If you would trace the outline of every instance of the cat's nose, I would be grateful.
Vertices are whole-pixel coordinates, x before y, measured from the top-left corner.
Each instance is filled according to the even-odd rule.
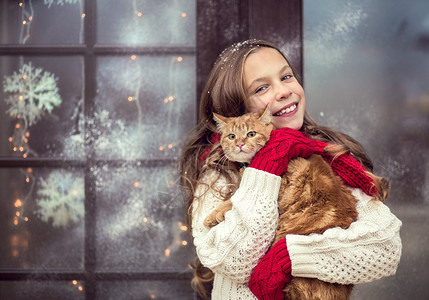
[[[242,148],[244,145],[244,143],[240,143],[242,144],[236,144],[237,147],[241,150],[242,150]]]

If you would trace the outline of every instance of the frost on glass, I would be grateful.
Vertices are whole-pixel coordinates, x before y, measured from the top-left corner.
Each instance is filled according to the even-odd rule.
[[[122,270],[139,272],[160,270],[165,271],[189,271],[187,264],[194,259],[195,255],[185,219],[185,198],[178,184],[176,164],[170,166],[150,167],[141,168],[133,166],[116,168],[107,166],[95,167],[92,170],[97,186],[97,206],[96,228],[97,270]]]
[[[97,0],[97,42],[103,44],[117,44],[132,45],[155,46],[171,45],[184,46],[195,46],[196,42],[195,24],[196,12],[196,0],[161,0],[153,1],[131,0],[115,1],[117,0]]]
[[[23,0],[19,1],[0,1],[0,27],[3,31],[0,35],[0,44],[28,44],[76,44],[83,43],[83,38],[84,20],[85,16],[84,11],[84,0]]]
[[[195,123],[196,114],[195,83],[195,58],[189,55],[165,56],[137,56],[133,55],[129,57],[113,58],[102,58],[98,60],[96,110],[93,125],[92,135],[97,156],[102,157],[128,159],[149,158],[178,157],[182,140]]]
[[[173,280],[165,281],[134,281],[126,280],[128,281],[113,282],[111,281],[99,282],[97,286],[97,299],[102,300],[131,299],[163,299],[186,300],[193,299],[193,290],[188,280],[177,281]]]
[[[84,238],[83,203],[84,186],[83,181],[83,172],[76,170],[28,168],[16,168],[12,169],[0,169],[0,189],[2,193],[2,201],[0,205],[1,216],[0,221],[0,235],[3,241],[0,247],[0,269],[79,269],[83,267],[83,258],[82,254]]]
[[[73,281],[75,280],[63,281],[47,281],[28,280],[24,281],[0,281],[0,299],[14,300],[33,299],[62,299],[85,300],[85,292],[83,282]]]
[[[427,249],[429,245],[427,230],[429,226],[429,30],[429,2],[424,0],[412,1],[353,1],[331,0],[327,1],[305,0],[304,5],[304,47],[306,104],[311,115],[320,123],[347,133],[363,144],[375,164],[375,173],[388,179],[392,187],[386,203],[404,224],[401,230],[403,250],[400,264],[396,275],[369,284],[356,286],[352,299],[425,299],[429,297],[427,286],[429,255]]]
[[[82,59],[77,57],[60,58],[56,57],[21,57],[17,58],[5,57],[0,57],[0,62],[4,63],[4,67],[0,69],[1,84],[0,89],[0,138],[0,156],[28,157],[49,156],[68,158],[78,158],[84,156],[83,126],[83,96]]]

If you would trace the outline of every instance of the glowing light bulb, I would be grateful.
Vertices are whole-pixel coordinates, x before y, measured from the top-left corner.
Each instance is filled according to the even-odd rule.
[[[179,56],[177,59],[178,62],[182,62],[183,60],[183,58]]]
[[[30,181],[30,180],[27,176],[26,181],[28,184]]]
[[[16,213],[17,218],[18,217],[20,216],[20,212],[18,210]]]
[[[25,135],[27,137],[29,137],[30,133],[28,132],[26,132]]]
[[[169,96],[168,99],[168,101],[172,102],[174,99],[174,97],[173,96]]]
[[[162,147],[161,145],[159,148],[159,151],[163,151],[164,149],[163,145]]]
[[[15,217],[14,220],[14,225],[17,226],[18,224],[18,218]]]
[[[23,158],[27,158],[27,154],[23,154]]]
[[[18,98],[20,101],[24,100],[24,98],[21,94]]]
[[[29,16],[29,21],[32,21],[33,17],[31,16]]]
[[[21,207],[22,205],[22,201],[19,199],[17,199],[14,204],[15,207]]]
[[[147,223],[148,222],[148,218],[145,217],[141,220],[145,223]]]
[[[23,24],[24,25],[27,23],[24,19]]]
[[[14,138],[10,137],[8,138],[9,142],[12,142],[14,140],[12,139]]]
[[[81,286],[79,286],[78,289],[79,291],[83,291],[83,287]]]
[[[187,241],[183,240],[182,243],[183,246],[185,246],[189,243]]]
[[[137,56],[136,58],[136,55],[131,55],[131,60],[134,60],[132,61],[136,60]]]
[[[165,256],[168,257],[170,256],[171,252],[172,251],[168,248],[166,249],[165,250]]]
[[[15,126],[15,128],[19,129],[21,127],[19,123],[18,122]]]
[[[14,147],[13,150],[15,153],[17,151],[17,147]]]
[[[167,147],[169,148],[167,149],[172,149],[173,147],[172,143],[171,145],[170,143]]]
[[[77,281],[75,280],[73,280],[72,283],[73,285],[77,285]]]
[[[82,13],[82,18],[85,18],[86,16],[86,14],[84,13]]]
[[[34,172],[33,171],[33,169],[31,168],[27,168],[27,172],[30,173]]]
[[[186,18],[187,16],[188,15],[184,12],[183,11],[181,15],[183,17],[181,18]]]
[[[138,12],[137,15],[138,17],[142,17],[143,13],[142,15],[142,12]]]
[[[27,78],[27,75],[24,74],[22,77],[24,80]]]
[[[23,5],[22,1],[21,3],[20,1],[19,6],[22,7]]]
[[[27,222],[28,222],[29,218],[28,220],[28,216],[27,218],[26,216],[24,220]]]
[[[128,101],[131,101],[129,102],[133,101],[133,97],[131,96],[129,96],[128,99]]]
[[[24,147],[20,146],[22,147],[19,147],[19,151],[22,152],[24,151]]]
[[[169,102],[167,97],[166,99],[165,97],[164,102],[164,103],[168,103]]]
[[[138,185],[140,185],[138,181],[136,181],[135,183],[134,181],[134,185],[133,183],[134,187],[136,187],[136,188],[140,186]]]

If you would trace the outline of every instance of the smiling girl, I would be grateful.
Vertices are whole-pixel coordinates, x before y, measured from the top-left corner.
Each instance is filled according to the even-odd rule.
[[[381,201],[374,200],[368,188],[369,180],[361,168],[350,170],[348,162],[359,162],[368,170],[372,171],[373,165],[361,145],[347,135],[315,123],[306,112],[304,91],[287,59],[275,45],[261,40],[249,40],[231,46],[223,51],[215,63],[202,95],[200,106],[200,120],[184,150],[180,162],[181,181],[188,195],[188,218],[198,258],[193,285],[202,290],[202,282],[214,280],[210,299],[283,299],[282,289],[292,276],[311,277],[325,281],[346,284],[355,284],[369,282],[395,273],[401,253],[401,241],[399,235],[401,223]],[[306,236],[288,235],[277,243],[267,252],[274,238],[278,220],[277,201],[282,175],[286,172],[289,161],[297,157],[308,157],[314,153],[322,153],[327,143],[339,145],[348,153],[346,160],[332,162],[332,168],[350,187],[353,194],[359,201],[357,207],[359,218],[346,230],[337,228],[329,229],[325,233]],[[215,161],[216,153],[210,152],[217,140],[216,125],[212,116],[214,112],[226,117],[236,117],[248,112],[259,112],[268,105],[273,113],[273,123],[277,129],[272,132],[269,142],[255,157],[244,171],[238,188],[234,188],[239,172],[235,165],[227,161]],[[205,227],[203,221],[224,199],[231,199],[232,209],[225,214],[225,220],[212,228]]]

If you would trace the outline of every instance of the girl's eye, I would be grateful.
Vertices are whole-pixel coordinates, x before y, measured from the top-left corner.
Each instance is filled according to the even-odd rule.
[[[252,131],[247,133],[247,137],[253,137],[257,134],[256,133],[255,131]]]
[[[264,91],[266,88],[266,86],[262,86],[258,88],[257,88],[255,92],[256,93],[258,93]]]
[[[230,134],[229,133],[228,138],[231,140],[235,139],[235,134]]]
[[[282,77],[283,82],[285,80],[287,80],[293,77],[293,75],[289,74]]]

